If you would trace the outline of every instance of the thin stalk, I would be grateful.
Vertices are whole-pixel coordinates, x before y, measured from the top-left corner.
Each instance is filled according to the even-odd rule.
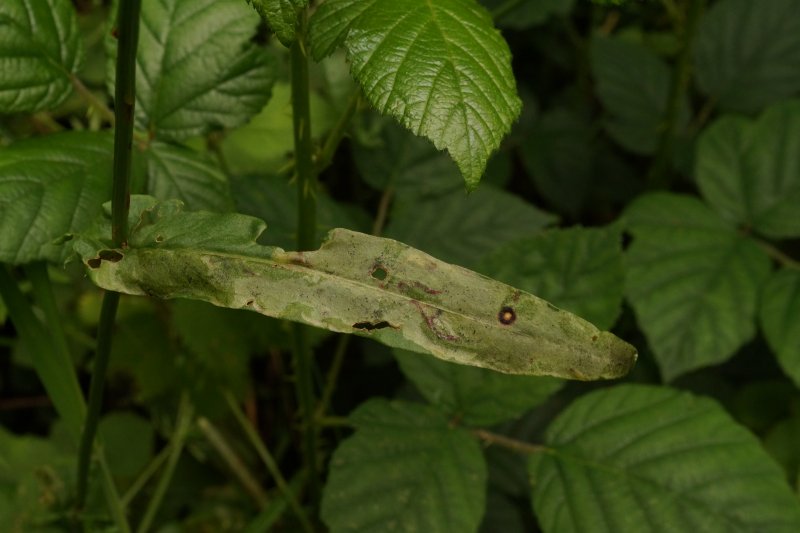
[[[108,107],[105,102],[96,96],[92,91],[88,89],[76,75],[70,73],[69,78],[71,83],[76,91],[84,100],[88,104],[90,108],[94,108],[105,121],[109,122],[112,127],[115,125],[115,115]]]
[[[532,444],[482,429],[471,429],[470,432],[476,437],[485,443],[491,445],[497,445],[519,453],[527,454],[540,453],[550,449],[545,446],[536,444]]]
[[[328,411],[332,397],[336,387],[343,362],[351,336],[349,335],[340,335],[337,344],[331,366],[326,377],[325,386],[316,410],[316,419],[322,419]]]
[[[329,166],[338,147],[346,131],[352,117],[357,109],[360,98],[360,89],[356,88],[352,93],[349,98],[345,108],[338,118],[336,123],[331,130],[325,140],[316,162],[316,171],[318,175]]]
[[[256,479],[250,473],[247,466],[244,462],[236,453],[216,427],[206,417],[200,417],[197,422],[197,426],[206,438],[206,439],[217,451],[239,481],[242,486],[250,495],[257,505],[260,510],[264,509],[268,503],[268,499],[266,494]]]
[[[800,261],[793,258],[776,247],[772,244],[766,241],[750,235],[749,237],[771,258],[783,267],[789,269],[796,270],[800,270]]]
[[[169,486],[182,453],[193,417],[193,407],[185,392],[181,397],[176,418],[175,428],[169,442],[169,455],[163,472],[159,480],[153,495],[149,502],[144,515],[137,529],[137,533],[144,533],[149,530]]]
[[[116,118],[112,194],[112,241],[116,247],[127,246],[130,186],[135,92],[136,52],[138,40],[141,0],[120,0],[117,23],[118,33],[118,50],[116,68],[115,109]],[[97,347],[89,395],[87,415],[79,447],[77,482],[77,509],[83,508],[86,496],[90,461],[102,404],[102,399],[113,334],[113,330],[119,299],[119,293],[105,292],[98,329]]]
[[[141,472],[121,498],[121,503],[126,509],[136,496],[162,466],[168,458],[170,453],[171,448],[168,444],[156,455]]]
[[[239,407],[235,399],[230,393],[226,393],[225,397],[231,411],[245,433],[249,441],[263,462],[276,484],[284,499],[292,509],[301,523],[303,530],[309,533],[313,532],[313,528],[307,515],[300,505],[294,494],[283,476],[277,462],[263,442],[252,425]]]
[[[648,185],[652,188],[664,188],[669,186],[671,162],[680,115],[681,107],[691,80],[691,55],[692,45],[705,0],[688,0],[685,16],[677,19],[683,23],[681,44],[681,48],[678,55],[665,113],[665,121],[654,160],[647,177]]]
[[[310,250],[316,245],[316,171],[313,161],[309,96],[309,61],[306,41],[308,13],[304,8],[298,16],[296,39],[291,48],[291,83],[295,166],[297,177],[298,202],[297,241],[298,250]],[[309,345],[306,326],[296,323],[293,326],[293,363],[295,375],[295,388],[300,414],[303,437],[303,453],[310,480],[309,487],[313,503],[319,500],[320,484],[317,463],[317,432],[314,427],[314,400],[312,352]]]
[[[274,524],[278,521],[288,507],[286,494],[281,496],[283,497],[272,500],[268,506],[254,519],[250,522],[243,533],[265,533],[271,531]],[[292,499],[296,492],[297,494],[304,483],[307,476],[307,471],[302,471],[289,482]]]

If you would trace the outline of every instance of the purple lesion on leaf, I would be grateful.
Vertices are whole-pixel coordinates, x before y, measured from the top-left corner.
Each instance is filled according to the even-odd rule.
[[[402,281],[397,284],[398,289],[403,292],[409,292],[415,289],[427,294],[432,295],[438,295],[443,293],[444,291],[431,288],[428,286],[418,281],[414,281],[407,283]]]
[[[417,307],[427,326],[437,338],[447,341],[454,342],[459,340],[459,337],[447,332],[441,331],[441,326],[439,323],[438,318],[442,313],[442,309],[436,309],[434,313],[430,315],[426,313],[423,304],[415,300],[411,300],[411,303]]]

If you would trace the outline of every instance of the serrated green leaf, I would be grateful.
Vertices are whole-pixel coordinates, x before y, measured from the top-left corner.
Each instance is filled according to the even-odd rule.
[[[489,426],[518,417],[526,411],[542,403],[562,386],[563,382],[554,378],[534,376],[515,376],[502,374],[479,368],[444,361],[409,351],[395,350],[394,355],[404,374],[428,401],[450,417],[455,418],[468,425],[479,426]]]
[[[760,318],[760,324],[770,348],[774,351],[778,361],[786,374],[800,387],[800,329],[800,272],[791,270],[781,270],[774,273],[765,286],[761,295]]]
[[[747,531],[793,532],[800,529],[800,504],[788,488],[781,471],[750,433],[740,426],[714,401],[663,387],[623,385],[590,393],[574,402],[548,428],[546,438],[547,450],[531,456],[529,467],[533,489],[533,504],[540,524],[545,532],[567,533],[583,531],[625,533],[692,531],[716,532]]]
[[[639,199],[629,206],[624,216],[626,226],[635,239],[626,254],[626,293],[658,362],[664,379],[668,381],[685,372],[724,361],[755,335],[755,318],[758,290],[770,273],[770,260],[759,247],[717,216],[697,198],[665,193],[653,193]]]
[[[769,108],[755,121],[729,116],[719,119],[700,136],[696,161],[696,179],[704,197],[725,218],[771,237],[783,238],[800,236],[800,217],[797,212],[800,201],[800,173],[797,168],[796,154],[800,151],[800,101],[788,101]]]
[[[81,231],[100,214],[102,203],[111,197],[112,136],[102,133],[70,132],[18,142],[0,151],[0,262],[19,264],[40,260],[62,262],[70,252],[56,241],[66,234]]]
[[[294,42],[297,20],[298,11],[307,6],[309,0],[247,0],[261,16],[283,44],[288,47]]]
[[[147,178],[147,193],[162,200],[173,199],[181,200],[188,208],[194,210],[233,211],[233,201],[227,177],[210,161],[192,150],[181,146],[156,141],[150,144],[146,152]]]
[[[329,0],[320,6],[310,22],[311,51],[318,61],[342,44],[346,48],[353,75],[361,85],[367,98],[380,112],[391,115],[416,134],[430,138],[438,149],[448,151],[461,170],[468,189],[475,189],[491,153],[496,150],[519,114],[521,106],[511,69],[509,48],[499,32],[493,27],[489,14],[473,0]]]
[[[94,282],[104,288],[130,294],[198,299],[224,307],[253,310],[272,317],[293,320],[334,331],[359,334],[399,348],[431,353],[439,358],[515,374],[550,375],[578,379],[611,378],[625,374],[637,359],[634,347],[541,299],[459,267],[450,265],[399,242],[340,229],[333,230],[317,252],[286,252],[279,248],[260,246],[255,241],[264,229],[264,222],[244,215],[201,212],[183,213],[179,202],[157,203],[152,197],[132,197],[129,248],[112,250],[105,239],[109,231],[107,221],[77,240],[75,246]]]
[[[595,37],[591,40],[590,49],[592,71],[597,83],[597,94],[610,116],[605,122],[606,129],[613,139],[628,150],[643,155],[650,155],[656,150],[663,126],[669,98],[671,73],[669,67],[652,52],[642,45],[614,38]],[[689,121],[689,102],[684,98],[681,103],[678,119],[678,130]]]
[[[267,102],[276,73],[275,61],[266,51],[251,42],[260,18],[240,0],[143,0],[141,15],[141,27],[137,55],[136,126],[164,140],[180,141],[206,132],[213,128],[240,126],[260,110]],[[115,75],[116,40],[109,36],[106,41],[109,60],[107,69],[109,86],[113,87]]]
[[[415,404],[374,399],[362,405],[349,418],[356,427],[356,433],[337,448],[331,460],[330,472],[322,500],[322,518],[333,533],[357,531],[417,531],[431,533],[467,532],[477,530],[484,512],[487,474],[486,464],[477,441],[465,430],[451,427],[445,417],[435,409]]]
[[[33,112],[53,108],[64,102],[72,92],[70,77],[80,69],[84,56],[83,41],[79,32],[74,6],[69,0],[4,0],[0,6],[0,113]]]
[[[550,230],[531,237],[511,241],[485,257],[478,266],[478,270],[494,278],[532,293],[538,294],[562,308],[577,314],[604,329],[611,328],[619,314],[624,290],[624,273],[622,259],[620,227],[611,226],[603,229],[577,228]]]
[[[469,267],[475,265],[481,257],[505,243],[534,233],[556,221],[556,217],[537,208],[515,195],[488,185],[468,195],[458,192],[425,198],[398,199],[393,208],[390,221],[385,232],[387,236],[409,244],[450,262]]]
[[[724,109],[747,112],[756,112],[766,105],[796,94],[800,89],[800,19],[797,15],[797,3],[793,0],[772,0],[768,5],[748,0],[723,0],[713,4],[700,22],[694,47],[695,71],[699,88],[719,103]]]

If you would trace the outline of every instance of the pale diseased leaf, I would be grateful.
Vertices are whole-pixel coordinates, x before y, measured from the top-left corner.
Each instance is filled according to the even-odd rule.
[[[175,199],[182,200],[188,208],[194,210],[233,211],[233,202],[227,178],[216,166],[199,154],[187,148],[156,141],[149,146],[146,153],[147,167],[147,193],[162,200]]]
[[[699,140],[696,167],[697,182],[705,198],[725,218],[771,237],[783,238],[800,236],[800,173],[797,155],[800,151],[800,101],[789,101],[771,107],[755,121],[737,117],[723,117],[706,130]]]
[[[643,46],[618,39],[597,37],[591,40],[591,68],[597,83],[597,94],[610,115],[606,122],[606,129],[613,139],[630,151],[644,155],[652,154],[656,149],[663,128],[670,90],[670,71],[668,66],[652,52]],[[684,99],[681,103],[678,120],[679,129],[688,122],[689,114],[688,101]]]
[[[788,376],[792,378],[796,385],[800,388],[800,272],[789,270],[780,270],[772,275],[764,288],[761,297],[760,323],[767,341],[774,352],[781,366]]]
[[[261,220],[238,214],[182,213],[179,202],[157,204],[151,197],[136,197],[131,212],[131,234],[128,249],[113,250],[95,237],[83,237],[75,244],[94,282],[104,288],[130,294],[144,294],[164,298],[182,297],[203,300],[224,307],[249,309],[271,316],[293,320],[339,332],[356,333],[395,347],[431,353],[439,358],[514,374],[549,375],[577,379],[613,378],[626,374],[636,360],[636,349],[609,333],[600,331],[587,322],[536,297],[457,266],[450,265],[399,242],[340,229],[333,230],[317,252],[288,252],[254,243],[265,227]],[[105,224],[91,235],[107,235]]]
[[[602,533],[699,531],[720,533],[762,531],[791,533],[800,529],[800,504],[785,482],[783,474],[752,434],[739,425],[714,401],[663,387],[625,385],[590,393],[569,406],[549,427],[546,436],[546,450],[531,457],[530,472],[533,489],[533,504],[540,524],[545,532],[565,533],[587,531]]]
[[[573,228],[546,231],[535,236],[512,241],[485,257],[479,265],[478,270],[494,278],[545,298],[562,308],[577,314],[601,328],[608,329],[613,325],[620,311],[624,289],[624,273],[622,261],[621,236],[619,227],[612,226],[604,229]]]
[[[307,6],[309,0],[247,0],[261,16],[283,44],[288,47],[294,42],[297,20],[297,15],[299,10]]]
[[[70,77],[78,71],[83,59],[83,42],[79,32],[74,8],[70,0],[3,0],[0,4],[0,113],[32,112],[53,108],[64,102],[72,92]]]
[[[700,201],[692,197],[663,193],[655,193],[640,198],[629,207],[624,216],[628,231],[635,237],[626,254],[626,293],[659,364],[664,379],[668,381],[685,372],[724,361],[754,336],[756,307],[759,288],[769,275],[770,261],[760,248],[718,217]]]
[[[112,136],[99,133],[71,132],[18,142],[0,151],[0,262],[19,264],[40,260],[59,262],[66,258],[68,250],[56,241],[68,233],[82,231],[101,213],[101,204],[111,197]]]
[[[723,0],[713,4],[700,22],[694,47],[696,79],[701,90],[719,102],[724,109],[747,112],[756,112],[766,105],[796,94],[800,89],[800,19],[797,15],[797,4],[795,0],[771,0],[767,3],[744,0]]]
[[[400,240],[450,262],[470,267],[476,264],[481,257],[507,242],[533,234],[556,221],[556,217],[539,209],[515,195],[486,184],[468,196],[461,191],[424,198],[407,197],[396,202],[392,211],[391,220],[386,229],[387,236]]]
[[[259,18],[242,0],[144,0],[142,7],[140,36],[137,54],[136,124],[138,128],[145,130],[164,140],[182,140],[205,133],[213,128],[234,127],[244,123],[264,106],[268,99],[275,76],[274,60],[267,52],[250,41],[256,31]],[[109,54],[108,72],[109,85],[113,87],[115,72],[116,40],[110,37],[106,41]]]
[[[375,530],[414,531],[437,533],[477,530],[485,509],[487,468],[478,442],[465,430],[451,427],[445,417],[435,409],[414,404],[373,399],[359,407],[350,417],[356,428],[356,433],[340,445],[331,459],[330,473],[322,498],[322,518],[331,531],[337,533]]]
[[[477,186],[490,154],[499,147],[501,141],[519,114],[521,106],[511,68],[509,47],[494,27],[488,12],[473,0],[329,0],[320,6],[311,21],[310,33],[312,53],[319,60],[341,45],[345,47],[353,74],[371,103],[381,112],[392,116],[416,134],[427,137],[441,150],[447,150],[459,167],[469,190]]]
[[[404,374],[408,377],[427,400],[449,416],[457,419],[468,425],[488,426],[516,418],[528,410],[542,403],[562,386],[562,381],[550,377],[506,375],[480,368],[453,363],[402,350],[395,350],[394,354]]]

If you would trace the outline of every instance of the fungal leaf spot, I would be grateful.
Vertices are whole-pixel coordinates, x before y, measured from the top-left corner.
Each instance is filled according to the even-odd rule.
[[[498,315],[498,319],[501,324],[508,325],[512,324],[516,319],[516,314],[513,308],[506,306],[499,311]]]

